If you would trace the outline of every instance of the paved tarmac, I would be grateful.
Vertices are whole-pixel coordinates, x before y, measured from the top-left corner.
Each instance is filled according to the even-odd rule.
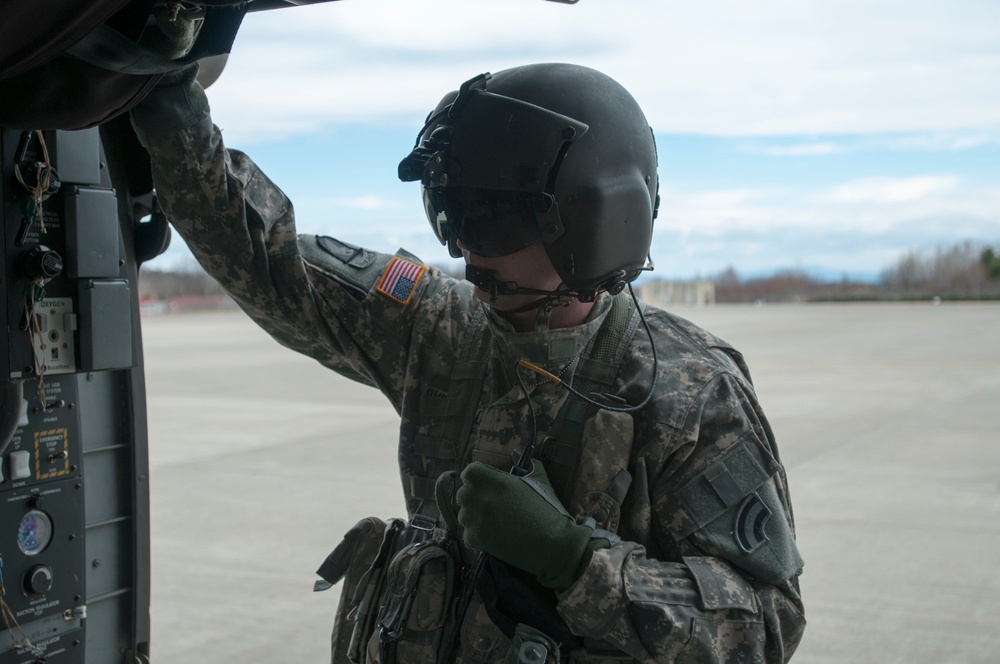
[[[805,571],[801,581],[810,625],[794,661],[800,664],[835,662],[1000,662],[1000,573],[1000,304],[905,304],[722,306],[677,310],[740,348],[748,359],[761,400],[771,420],[788,471]],[[277,345],[238,313],[143,318],[149,408],[152,505],[152,660],[158,664],[327,662],[328,636],[340,589],[313,594],[314,570],[351,525],[366,515],[395,516],[403,511],[395,458],[397,416],[377,391],[356,385]]]

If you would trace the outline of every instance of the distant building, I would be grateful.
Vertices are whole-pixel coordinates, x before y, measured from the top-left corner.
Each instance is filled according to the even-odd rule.
[[[643,300],[659,307],[667,307],[680,305],[691,306],[701,306],[714,305],[716,301],[715,290],[715,283],[711,281],[679,281],[645,280],[638,289],[638,297]]]

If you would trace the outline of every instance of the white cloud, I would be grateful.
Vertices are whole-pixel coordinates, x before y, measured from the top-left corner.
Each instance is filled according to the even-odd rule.
[[[981,147],[993,144],[1000,144],[1000,132],[976,131],[972,132],[934,132],[886,138],[881,141],[884,146],[896,150],[917,151],[921,150],[948,151],[957,151]]]
[[[295,197],[294,204],[299,218],[303,214],[309,218],[323,218],[328,217],[332,214],[338,217],[349,211],[382,212],[401,209],[400,200],[377,194],[365,194],[354,196],[340,196],[314,195],[308,193]],[[405,211],[411,211],[413,206],[407,206]]]
[[[599,68],[617,78],[637,96],[658,131],[741,135],[950,130],[996,130],[1000,121],[1000,42],[996,38],[1000,4],[967,0],[844,0],[834,3],[803,3],[797,0],[690,2],[663,0],[582,0],[573,7],[539,0],[348,0],[248,15],[224,75],[211,94],[215,109],[233,135],[253,140],[310,130],[336,121],[417,123],[444,93],[476,73],[534,61],[572,61]]]
[[[752,272],[798,267],[836,272],[875,274],[911,249],[929,251],[966,240],[1000,242],[1000,187],[974,189],[950,175],[905,178],[870,178],[846,182],[815,193],[758,189],[686,191],[671,191],[655,230],[652,253],[661,274],[689,277],[696,274],[711,275],[733,264],[739,271]]]
[[[956,176],[926,176],[903,178],[881,177],[861,179],[839,185],[819,195],[819,200],[825,203],[855,205],[883,205],[916,202],[948,194],[955,190],[960,180]]]
[[[773,147],[749,146],[745,148],[745,151],[750,153],[776,157],[821,156],[840,153],[844,151],[844,147],[835,143],[827,142],[816,142],[814,143],[806,143],[794,145]]]
[[[765,200],[774,196],[777,192],[771,189],[740,188],[702,191],[687,193],[676,191],[667,186],[664,196],[668,206],[673,208],[696,209],[730,209]]]
[[[348,198],[340,198],[333,201],[337,204],[350,208],[366,210],[383,210],[389,208],[395,207],[394,202],[376,195],[365,195]]]

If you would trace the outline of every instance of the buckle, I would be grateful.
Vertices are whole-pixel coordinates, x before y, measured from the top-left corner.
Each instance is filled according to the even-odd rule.
[[[437,524],[437,519],[421,514],[415,514],[410,518],[409,525],[410,526],[418,530],[430,532],[434,530]]]

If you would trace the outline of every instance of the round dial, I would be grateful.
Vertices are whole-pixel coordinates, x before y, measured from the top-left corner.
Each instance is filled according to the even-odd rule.
[[[47,592],[51,589],[53,581],[52,570],[48,567],[44,565],[39,565],[28,572],[25,579],[25,590],[30,594],[43,594]]]
[[[43,551],[48,545],[52,537],[52,523],[50,517],[42,511],[33,509],[25,514],[18,527],[17,538],[18,546],[23,553],[29,556],[33,556]]]

